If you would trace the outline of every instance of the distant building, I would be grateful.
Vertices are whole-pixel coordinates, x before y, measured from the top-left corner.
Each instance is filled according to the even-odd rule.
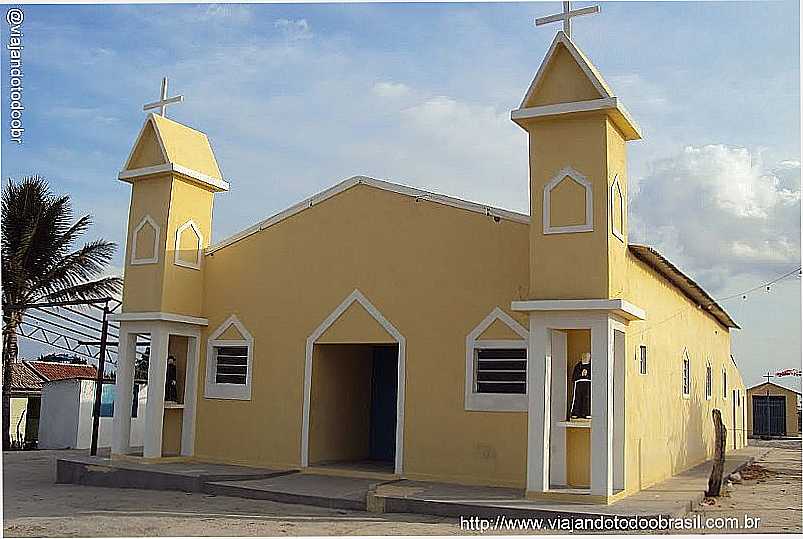
[[[90,447],[92,435],[96,380],[85,378],[70,378],[44,382],[41,394],[41,416],[38,429],[38,445],[40,449],[86,449]],[[115,399],[115,386],[113,381],[104,382],[102,390],[98,444],[99,448],[110,446],[112,435],[112,421]],[[136,383],[133,388],[136,398],[132,400],[131,421],[131,430],[132,446],[142,445],[143,417],[147,388],[144,383]]]
[[[81,364],[59,363],[47,361],[27,361],[23,360],[12,364],[11,408],[10,435],[12,446],[21,448],[35,446],[37,442],[42,389],[45,382],[70,378],[87,378],[94,379],[97,374],[96,367],[89,365]]]
[[[748,437],[796,437],[801,435],[800,422],[800,405],[801,393],[771,382],[765,382],[752,387],[747,390],[748,406]]]

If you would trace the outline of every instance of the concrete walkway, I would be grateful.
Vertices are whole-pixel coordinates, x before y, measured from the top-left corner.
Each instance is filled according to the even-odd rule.
[[[275,470],[226,465],[188,462],[156,463],[132,462],[96,457],[76,457],[68,459],[59,459],[57,465],[57,481],[92,485],[188,491],[348,510],[367,510],[392,513],[413,513],[443,516],[493,518],[501,516],[516,518],[623,516],[681,516],[696,507],[703,497],[711,467],[711,463],[704,463],[654,486],[610,505],[526,499],[520,489],[470,486],[402,480],[388,480],[338,476],[313,473],[300,473],[296,470]],[[725,470],[729,474],[750,462],[762,450],[753,446],[727,455]]]
[[[575,503],[547,500],[533,500],[524,498],[521,490],[508,488],[474,487],[402,480],[397,482],[380,485],[373,495],[383,500],[385,512],[409,512],[448,516],[476,516],[482,518],[493,518],[503,515],[511,518],[548,517],[559,516],[563,517],[630,516],[652,517],[659,516],[674,517],[684,515],[696,507],[703,498],[711,468],[711,462],[706,462],[649,488],[609,505]],[[747,447],[726,455],[725,474],[731,473],[752,461],[761,452],[760,448]]]

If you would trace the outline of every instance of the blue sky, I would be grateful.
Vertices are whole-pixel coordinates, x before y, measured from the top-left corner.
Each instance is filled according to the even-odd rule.
[[[114,180],[143,121],[142,104],[156,99],[162,75],[171,77],[171,91],[185,94],[185,103],[170,108],[169,116],[207,132],[232,191],[216,198],[213,241],[217,241],[344,178],[364,174],[521,211],[528,211],[526,135],[509,120],[509,110],[516,108],[559,26],[534,28],[533,18],[559,11],[560,2],[502,4],[428,4],[24,6],[25,140],[21,147],[2,140],[2,178],[38,173],[47,177],[56,191],[70,193],[78,210],[96,216],[93,233],[124,244],[129,186]],[[800,106],[799,9],[796,1],[764,2],[604,2],[601,13],[574,21],[574,39],[593,61],[645,131],[645,140],[629,144],[631,241],[651,243],[719,298],[746,289],[800,265]],[[771,289],[724,305],[744,328],[734,336],[734,353],[748,383],[759,382],[761,373],[800,365],[800,279],[792,278]],[[122,247],[114,263],[122,267]]]

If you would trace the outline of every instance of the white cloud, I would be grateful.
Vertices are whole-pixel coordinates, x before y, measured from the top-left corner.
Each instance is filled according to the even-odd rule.
[[[291,40],[310,39],[313,35],[310,25],[306,19],[300,19],[294,20],[283,18],[275,21],[273,26],[284,33],[285,37]]]
[[[748,276],[758,279],[773,277],[794,267],[800,261],[800,162],[790,159],[771,167],[766,166],[759,156],[744,148],[721,145],[708,145],[697,147],[687,147],[677,155],[654,161],[648,174],[637,181],[637,189],[632,193],[631,232],[634,240],[652,244],[715,291],[724,286],[726,279]]]
[[[373,91],[377,96],[387,98],[396,98],[405,96],[410,93],[410,89],[406,84],[387,81],[381,81],[374,84]]]

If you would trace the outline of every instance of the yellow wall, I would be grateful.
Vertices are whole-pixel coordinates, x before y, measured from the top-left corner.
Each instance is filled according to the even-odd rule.
[[[644,264],[628,253],[623,297],[647,311],[648,320],[631,322],[626,333],[626,426],[626,487],[631,490],[643,488],[706,460],[713,454],[714,444],[711,409],[719,408],[728,431],[728,450],[732,449],[734,440],[740,448],[746,443],[742,408],[737,409],[734,430],[732,389],[744,390],[742,379],[730,356],[730,332]],[[682,355],[686,347],[691,358],[691,388],[688,399],[682,396]],[[638,349],[641,344],[648,346],[648,375],[639,375]],[[712,397],[707,401],[704,394],[706,364],[708,360],[712,366]],[[727,369],[728,389],[727,398],[723,397],[722,368]]]
[[[542,81],[528,101],[524,103],[524,107],[530,107],[596,99],[603,97],[582,71],[565,46],[559,44],[545,69]]]
[[[9,400],[11,405],[10,412],[10,420],[9,433],[12,441],[22,441],[26,440],[26,419],[27,413],[28,397],[13,397]],[[17,426],[19,422],[19,440],[17,434]]]
[[[755,395],[763,396],[767,395],[776,396],[784,396],[786,407],[786,436],[796,436],[800,434],[797,418],[797,404],[799,396],[793,391],[771,384],[765,383],[748,390],[746,404],[747,408],[748,426],[748,435],[753,436],[753,404],[752,397]]]
[[[305,340],[354,289],[359,289],[406,338],[406,402],[404,420],[404,475],[413,478],[524,486],[526,454],[526,413],[470,412],[464,411],[465,337],[497,305],[509,312],[510,301],[525,297],[528,277],[528,226],[434,203],[359,185],[205,257],[204,315],[210,319],[203,338],[234,313],[255,337],[252,401],[232,401],[198,398],[196,453],[199,458],[214,458],[261,465],[299,466],[304,376]],[[340,328],[327,337],[340,339],[376,335],[376,328],[366,323],[362,332]],[[204,358],[199,372],[205,373]]]
[[[608,170],[607,159],[608,145],[607,120],[603,113],[578,115],[568,118],[532,121],[525,125],[530,135],[531,206],[534,218],[531,233],[530,266],[530,299],[595,299],[608,297],[609,285],[608,281],[607,218],[607,184]],[[594,232],[568,234],[543,234],[543,212],[544,186],[567,165],[572,167],[593,183]]]
[[[314,347],[311,399],[309,445],[310,452],[309,461],[311,465],[324,462],[358,460],[366,459],[369,455],[369,433],[371,398],[371,384],[373,349],[368,345],[318,345]]]

